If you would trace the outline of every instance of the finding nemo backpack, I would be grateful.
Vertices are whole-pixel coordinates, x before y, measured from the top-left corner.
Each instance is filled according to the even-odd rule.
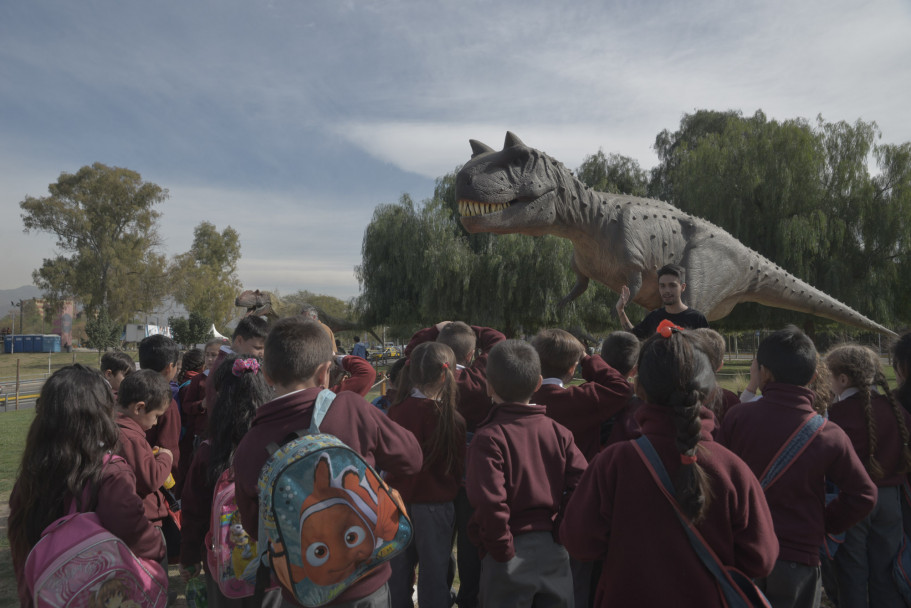
[[[119,598],[122,606],[131,600],[135,605],[152,608],[164,608],[167,603],[168,576],[164,569],[159,563],[136,556],[125,542],[104,527],[95,512],[79,512],[73,499],[67,514],[53,522],[43,531],[40,539],[28,554],[24,568],[25,582],[34,606],[52,608],[86,608],[96,606],[107,606],[109,601]],[[104,458],[105,465],[121,457],[108,454]],[[88,504],[89,492],[87,487],[83,494],[82,504]]]
[[[330,390],[323,390],[317,397],[309,430],[293,433],[283,445],[271,444],[268,449],[271,453],[259,476],[259,540],[269,546],[262,563],[270,562],[274,575],[283,587],[305,606],[320,606],[330,602],[370,571],[404,550],[412,538],[412,526],[400,497],[361,456],[334,436],[319,433],[319,426],[336,396]]]

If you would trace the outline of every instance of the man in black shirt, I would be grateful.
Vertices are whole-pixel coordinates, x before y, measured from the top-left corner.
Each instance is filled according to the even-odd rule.
[[[676,264],[668,264],[658,270],[658,290],[664,306],[649,313],[639,324],[634,327],[626,315],[624,310],[629,300],[630,292],[626,284],[622,287],[620,297],[617,302],[616,307],[622,328],[636,335],[641,341],[653,335],[661,321],[666,319],[681,327],[689,329],[708,327],[708,322],[702,313],[685,305],[681,298],[686,287],[684,269]]]

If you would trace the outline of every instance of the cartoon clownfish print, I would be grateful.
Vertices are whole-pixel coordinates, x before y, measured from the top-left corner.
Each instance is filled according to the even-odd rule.
[[[373,554],[384,542],[393,540],[398,530],[399,517],[396,503],[379,481],[366,476],[362,482],[355,467],[345,467],[337,477],[332,478],[329,455],[323,454],[315,468],[313,491],[302,504],[300,515],[302,566],[289,564],[291,578],[297,582],[306,578],[316,585],[325,586],[341,582],[353,574],[358,567],[370,559]],[[284,578],[285,570],[277,568],[279,579]]]

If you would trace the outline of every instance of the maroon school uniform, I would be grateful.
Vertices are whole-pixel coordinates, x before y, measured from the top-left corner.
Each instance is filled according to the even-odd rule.
[[[97,499],[94,510],[102,526],[127,544],[133,553],[140,557],[157,562],[161,561],[165,554],[165,545],[160,531],[151,525],[144,512],[142,502],[136,491],[136,480],[130,465],[122,459],[108,463],[102,470],[101,477],[97,490]],[[31,607],[32,603],[27,594],[24,575],[25,555],[20,561],[13,555],[13,563],[21,607]],[[12,491],[9,502],[11,514],[21,509],[21,500],[18,481]]]
[[[535,531],[556,531],[555,521],[586,468],[585,458],[574,443],[571,432],[546,416],[545,406],[504,403],[495,406],[477,429],[468,451],[466,486],[468,497],[475,510],[469,529],[472,540],[484,554],[490,554],[497,562],[506,562],[515,556],[513,537]]]
[[[214,406],[217,393],[214,380],[215,372],[221,364],[227,357],[235,354],[231,348],[225,345],[222,345],[205,381],[204,402],[206,410],[211,414]]]
[[[772,515],[780,547],[779,559],[812,566],[819,566],[819,548],[827,533],[842,533],[868,514],[873,507],[877,496],[876,488],[864,469],[848,437],[839,426],[827,422],[788,469],[765,493]],[[809,388],[779,383],[768,383],[763,389],[763,397],[759,400],[741,404],[728,411],[718,440],[744,460],[757,477],[761,476],[779,450],[798,427],[813,413],[814,393]],[[824,479],[832,481],[840,490],[840,495],[826,506]]]
[[[902,464],[902,455],[903,443],[891,404],[888,398],[876,393],[871,393],[871,403],[877,437],[876,458],[884,472],[884,477],[873,482],[879,487],[899,486],[904,476],[900,471]],[[845,431],[862,463],[867,463],[870,449],[866,417],[861,396],[858,392],[846,398],[833,403],[829,409],[830,421],[835,423]],[[899,406],[899,411],[905,422],[906,428],[911,428],[911,415]]]
[[[628,441],[606,447],[591,463],[568,504],[559,536],[571,555],[578,560],[605,560],[595,597],[595,606],[683,606],[720,607],[724,605],[715,580],[699,561],[674,510],[655,482],[632,442]],[[699,464],[710,474],[713,496],[706,517],[696,528],[724,564],[736,567],[751,577],[767,576],[774,565],[778,550],[771,515],[758,482],[746,464],[724,447],[712,441],[714,418],[707,409],[703,409],[701,443],[697,452]],[[642,403],[636,415],[642,430],[654,446],[672,479],[681,465],[674,427],[669,409]]]
[[[329,388],[334,392],[339,393],[345,391],[355,392],[365,398],[371,389],[376,378],[376,370],[369,362],[362,358],[357,356],[343,356],[341,367],[350,375],[338,384]]]
[[[362,456],[366,462],[375,468],[396,475],[418,474],[422,465],[421,449],[414,435],[389,419],[379,410],[354,393],[344,392],[337,395],[320,426],[321,432],[334,435]],[[280,442],[292,432],[309,428],[314,403],[321,389],[316,387],[290,393],[261,406],[257,411],[250,429],[238,446],[234,457],[236,500],[243,522],[258,522],[259,511],[257,483],[260,471],[269,455],[266,447],[273,442]],[[386,583],[391,573],[389,564],[385,563],[372,571],[339,596],[335,603],[345,602],[368,596]],[[251,524],[247,531],[254,539],[258,538],[258,526]]]
[[[207,570],[205,537],[209,530],[212,504],[214,494],[215,484],[210,482],[208,472],[212,445],[207,441],[202,441],[193,456],[187,475],[185,486],[181,501],[181,539],[180,562],[185,568],[202,562]]]
[[[166,448],[172,452],[173,458],[170,471],[175,477],[179,475],[180,441],[181,426],[180,411],[176,402],[173,398],[165,413],[159,417],[157,423],[152,428],[144,433],[149,446]]]
[[[644,403],[634,393],[629,399],[625,407],[616,414],[614,421],[604,447],[612,445],[616,443],[638,438],[641,434],[639,423],[636,417],[638,410]]]
[[[459,390],[459,410],[466,422],[466,428],[469,433],[473,433],[480,422],[486,418],[491,408],[491,402],[487,393],[486,368],[489,351],[498,343],[506,339],[505,335],[494,329],[477,326],[471,326],[477,337],[476,348],[481,351],[474,359],[470,366],[459,365],[456,377]],[[405,355],[409,356],[415,347],[421,343],[435,341],[439,335],[439,330],[434,326],[416,332],[405,349]]]
[[[446,471],[443,463],[439,461],[427,468],[426,464],[419,473],[412,475],[404,475],[388,474],[386,479],[390,486],[398,490],[406,504],[417,503],[439,503],[453,501],[457,495],[462,479],[465,457],[465,436],[464,423],[460,415],[456,413],[461,430],[458,445],[459,449],[454,471]],[[439,407],[432,399],[411,396],[388,410],[388,417],[415,435],[422,448],[425,460],[439,419],[438,411]]]
[[[546,407],[546,415],[572,432],[575,443],[587,460],[591,460],[600,450],[600,436],[602,424],[620,411],[628,402],[633,390],[626,378],[609,365],[598,355],[582,357],[581,366],[581,375],[588,382],[577,386],[564,386],[560,384],[544,383],[532,397],[531,402]]]
[[[206,431],[208,419],[205,401],[207,374],[199,373],[192,376],[190,383],[183,391],[180,403],[186,422],[186,434],[193,436],[203,436]]]
[[[146,434],[136,422],[121,413],[117,413],[116,422],[120,430],[120,441],[117,453],[125,458],[135,476],[135,486],[138,496],[142,499],[145,515],[153,523],[160,526],[163,519],[168,516],[167,501],[159,488],[163,485],[171,471],[172,458],[163,452],[155,454],[146,439]]]

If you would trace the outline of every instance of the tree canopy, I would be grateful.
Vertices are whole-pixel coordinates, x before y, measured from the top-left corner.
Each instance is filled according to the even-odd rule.
[[[143,181],[138,172],[96,163],[83,167],[76,174],[62,173],[56,183],[49,185],[49,196],[39,198],[28,196],[20,204],[25,231],[41,231],[56,235],[60,254],[44,260],[42,267],[33,271],[33,279],[51,303],[72,297],[83,305],[92,318],[102,311],[121,324],[138,311],[149,311],[160,303],[167,291],[166,260],[159,250],[158,219],[160,213],[153,208],[168,197],[167,191],[152,183]]]

